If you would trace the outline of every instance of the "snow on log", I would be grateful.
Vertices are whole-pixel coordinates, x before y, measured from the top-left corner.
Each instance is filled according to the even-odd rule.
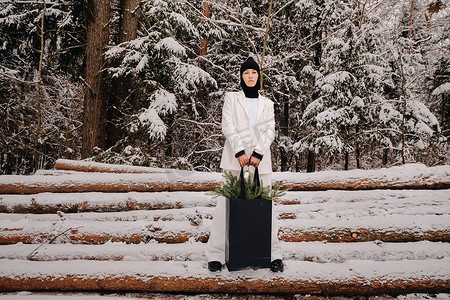
[[[280,240],[287,242],[320,241],[336,242],[340,243],[345,242],[363,242],[372,241],[395,242],[411,242],[424,240],[435,241],[450,242],[450,230],[439,230],[416,231],[412,228],[405,228],[401,230],[388,230],[368,228],[360,228],[356,229],[346,228],[324,230],[316,229],[312,229],[307,231],[299,230],[294,230],[281,227],[279,235]]]
[[[154,241],[161,243],[184,243],[189,241],[206,242],[209,237],[209,229],[211,221],[200,213],[170,218],[166,221],[162,218],[147,219],[137,216],[135,220],[120,220],[120,214],[117,220],[110,220],[107,215],[104,220],[89,219],[85,218],[56,220],[48,215],[40,215],[48,218],[43,220],[35,219],[31,215],[27,218],[16,218],[12,215],[3,216],[0,222],[0,244],[29,243],[45,243],[56,238],[54,243],[95,244],[102,244],[107,242],[146,243]],[[288,219],[280,220],[279,237],[281,241],[291,242],[314,241],[343,242],[362,242],[378,240],[388,242],[400,242],[424,240],[450,242],[450,215],[435,216],[419,215],[413,217],[409,216],[393,215],[392,216],[356,217],[349,219],[329,218],[307,219]]]
[[[127,165],[109,164],[90,161],[85,161],[62,159],[58,159],[55,163],[55,169],[60,170],[65,170],[83,172],[91,172],[114,173],[166,173],[168,169],[159,168],[136,166]]]
[[[0,195],[0,213],[24,213],[43,214],[56,213],[60,211],[67,213],[90,212],[109,212],[124,211],[147,210],[158,210],[177,209],[195,207],[215,207],[217,199],[204,192],[164,192],[139,192],[117,193],[88,192],[80,193],[48,193],[21,195],[16,194],[4,195]]]
[[[57,193],[96,192],[132,192],[130,191],[143,192],[176,191],[204,191],[211,190],[219,185],[222,175],[218,173],[205,173],[185,171],[148,174],[121,174],[99,173],[79,173],[67,176],[38,176],[0,175],[0,194],[32,194],[48,192]]]
[[[315,215],[326,216],[355,216],[368,215],[405,214],[409,215],[420,214],[441,214],[446,211],[450,211],[450,190],[444,189],[442,190],[376,190],[342,191],[331,190],[327,191],[290,191],[277,201],[277,207],[280,212],[280,217],[294,219],[315,217]],[[6,195],[0,195],[0,213],[24,213],[43,214],[56,213],[60,211],[67,213],[90,212],[107,212],[145,210],[177,209],[195,207],[202,208],[215,206],[217,199],[212,197],[208,192],[187,192],[183,191],[169,192],[164,191],[152,193],[147,192],[109,193],[94,192],[76,193],[48,193],[21,195],[14,194]]]
[[[450,242],[450,214],[440,215],[409,215],[393,214],[384,216],[380,215],[376,215],[372,216],[368,215],[343,217],[331,217],[307,219],[283,219],[278,221],[279,229],[279,238],[284,241],[290,242],[313,241],[352,242],[361,242],[377,240],[388,242],[403,242],[425,240]]]
[[[74,192],[129,192],[133,191],[144,192],[169,191],[207,191],[219,186],[222,179],[222,173],[210,173],[193,171],[173,170],[167,169],[165,173],[142,174],[133,174],[123,173],[119,174],[105,173],[76,173],[65,176],[52,176],[38,175],[30,176],[0,175],[0,194],[32,194],[46,192],[57,192],[61,193]],[[410,164],[404,166],[373,170],[328,171],[313,173],[294,173],[286,172],[273,174],[273,181],[281,181],[282,186],[289,187],[294,191],[301,190],[305,191],[334,190],[400,189],[439,189],[450,188],[450,166],[443,166],[427,167],[421,164]]]
[[[307,191],[330,190],[359,190],[382,189],[439,189],[450,188],[450,165],[428,167],[422,164],[408,164],[401,166],[388,168],[368,170],[360,170],[356,169],[347,171],[326,171],[314,173],[305,173],[275,172],[272,178],[273,181],[281,181],[283,186],[291,187],[293,191],[298,190]]]
[[[0,259],[12,259],[42,261],[73,260],[150,261],[206,261],[205,252],[206,244],[197,242],[178,244],[137,244],[115,243],[109,242],[101,245],[51,244],[40,245],[38,249],[36,244],[26,244],[4,245],[0,246]],[[380,241],[353,243],[329,243],[317,242],[282,242],[281,246],[283,250],[285,259],[297,261],[309,261],[321,263],[342,263],[346,261],[356,259],[361,260],[386,261],[440,259],[450,256],[450,243],[424,241],[407,243],[385,243]]]
[[[144,243],[154,242],[163,243],[184,243],[192,239],[201,242],[206,242],[210,233],[202,228],[191,225],[189,221],[172,221],[168,222],[152,221],[126,221],[122,222],[108,221],[90,221],[86,220],[82,221],[73,221],[62,223],[51,221],[34,221],[20,220],[9,225],[4,225],[4,221],[0,227],[0,244],[31,243],[45,243],[51,241],[55,243],[92,244],[103,244],[107,242]]]
[[[300,261],[286,261],[286,270],[282,273],[273,273],[268,269],[229,272],[225,270],[214,274],[207,270],[206,262],[200,261],[167,262],[133,261],[63,261],[43,262],[16,260],[0,260],[0,291],[42,290],[80,291],[99,291],[103,290],[114,291],[178,292],[187,293],[193,292],[212,293],[290,293],[333,295],[357,295],[419,293],[437,293],[450,291],[450,258],[445,258],[438,260],[424,260],[414,261],[410,260],[381,262],[352,260],[341,263],[329,263],[325,264]]]

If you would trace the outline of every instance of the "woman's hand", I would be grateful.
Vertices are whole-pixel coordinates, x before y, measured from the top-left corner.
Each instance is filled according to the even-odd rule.
[[[259,166],[257,165],[259,165],[261,160],[255,157],[256,156],[251,156],[249,162],[249,164],[254,166],[255,168]]]
[[[237,158],[239,163],[241,167],[243,167],[249,163],[249,159],[247,155],[245,154],[243,154]]]

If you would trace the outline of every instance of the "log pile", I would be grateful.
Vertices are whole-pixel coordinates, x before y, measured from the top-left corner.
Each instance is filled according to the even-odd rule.
[[[206,192],[220,183],[221,174],[127,167],[59,160],[57,166],[61,171],[48,171],[32,176],[0,176],[0,291],[101,291],[105,292],[132,291],[183,294],[189,293],[278,294],[290,297],[306,294],[320,296],[341,295],[345,296],[417,293],[450,293],[450,168],[446,166],[429,168],[419,165],[372,171],[326,172],[314,174],[275,173],[274,178],[293,188],[275,205],[279,216],[279,236],[284,250],[286,268],[284,273],[272,273],[268,270],[223,271],[219,273],[209,273],[204,252],[216,199]]]

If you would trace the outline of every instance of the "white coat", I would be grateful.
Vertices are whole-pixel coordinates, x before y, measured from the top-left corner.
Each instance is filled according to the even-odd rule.
[[[222,130],[226,138],[220,165],[221,169],[234,170],[240,170],[241,168],[235,154],[243,150],[249,158],[255,149],[264,155],[258,168],[261,174],[266,174],[272,172],[270,145],[274,139],[275,135],[274,105],[272,101],[267,98],[260,95],[258,98],[258,108],[256,126],[255,124],[253,144],[251,140],[250,123],[248,112],[247,103],[244,92],[228,92],[225,94],[222,115]]]

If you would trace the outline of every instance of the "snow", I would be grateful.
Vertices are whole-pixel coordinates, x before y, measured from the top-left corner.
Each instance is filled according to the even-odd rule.
[[[394,235],[406,232],[413,233],[418,233],[418,235],[425,235],[427,231],[437,230],[441,229],[446,232],[450,231],[450,215],[440,216],[414,216],[414,219],[410,216],[396,215],[384,216],[386,217],[379,216],[375,218],[371,216],[354,217],[350,216],[336,217],[331,217],[324,219],[314,219],[304,218],[296,220],[279,220],[278,224],[281,230],[287,234],[291,231],[308,232],[324,232],[324,234],[330,231],[337,230],[356,232],[360,229],[371,229],[380,231],[386,234]]]
[[[176,69],[175,74],[175,81],[179,83],[177,88],[180,92],[184,94],[188,94],[193,91],[195,91],[200,84],[207,85],[209,84],[217,87],[217,83],[215,79],[208,73],[199,67],[191,64],[187,64],[175,58],[173,58],[170,62],[174,64]]]
[[[385,184],[399,182],[406,180],[411,180],[412,177],[417,178],[417,180],[424,183],[428,181],[436,180],[446,182],[450,179],[450,166],[448,165],[437,166],[429,168],[424,165],[419,163],[413,164],[406,164],[402,166],[398,166],[386,168],[366,170],[356,169],[345,171],[324,171],[313,173],[274,172],[272,178],[273,181],[282,181],[287,184],[290,182],[314,183],[318,184],[321,182],[333,182],[335,183],[347,181],[367,181],[365,180],[379,181]]]
[[[144,192],[112,193],[91,192],[71,193],[66,194],[52,193],[44,193],[28,195],[0,195],[0,205],[4,205],[10,209],[16,206],[25,205],[33,203],[38,206],[49,207],[77,207],[83,205],[88,205],[93,208],[97,207],[106,209],[106,211],[111,211],[133,205],[137,207],[145,207],[148,209],[155,209],[188,207],[205,206],[215,206],[216,200],[205,193],[181,192]]]
[[[155,109],[151,108],[147,108],[141,113],[139,113],[138,118],[139,122],[144,126],[148,126],[147,135],[148,133],[149,138],[158,139],[164,139],[166,132],[166,126],[160,117]],[[133,124],[130,129],[131,132],[136,132],[139,128],[138,124]]]
[[[102,163],[91,161],[80,161],[64,159],[58,159],[55,164],[56,166],[61,165],[65,165],[79,167],[83,167],[88,170],[93,169],[106,171],[110,173],[120,172],[127,173],[163,173],[170,172],[170,170],[161,168],[144,167],[140,166],[124,165],[110,164]],[[35,175],[67,175],[75,172],[70,170],[37,170]],[[127,153],[128,155],[131,153]]]
[[[193,242],[178,244],[152,243],[129,244],[118,242],[108,242],[100,245],[76,244],[44,244],[35,251],[38,245],[20,243],[12,245],[3,245],[1,248],[0,259],[8,259],[25,260],[33,252],[32,259],[38,261],[95,259],[100,260],[146,261],[202,261],[206,260],[204,253],[205,243]],[[440,259],[450,256],[450,243],[425,241],[402,243],[392,243],[377,241],[353,243],[331,243],[316,241],[314,242],[281,242],[285,259],[293,261],[310,261],[318,263],[342,263],[349,260],[395,261],[408,260]]]
[[[435,89],[432,93],[433,97],[434,96],[440,95],[446,93],[450,91],[450,82],[446,82]]]
[[[340,153],[344,149],[344,145],[338,135],[332,134],[333,135],[329,135],[318,137],[315,142],[315,148],[314,150],[317,154],[320,151],[319,146],[323,146],[325,145],[329,148],[331,152],[336,153]]]
[[[411,100],[407,102],[407,110],[414,115],[415,115],[418,120],[423,122],[425,126],[438,126],[439,123],[437,119],[426,106],[422,102],[418,101],[413,101]],[[421,130],[417,130],[417,132],[421,133],[422,131]],[[425,131],[432,130],[430,129],[429,129]]]
[[[190,208],[164,215],[164,212],[152,213],[139,212],[117,213],[110,213],[100,218],[93,213],[84,213],[76,217],[66,214],[64,220],[56,215],[23,216],[12,214],[8,215],[0,214],[0,228],[4,231],[1,236],[29,236],[38,243],[47,236],[52,236],[70,229],[76,229],[76,233],[71,241],[67,236],[58,237],[58,241],[63,243],[68,242],[76,243],[76,235],[107,237],[117,240],[154,240],[168,239],[179,235],[184,236],[185,234],[197,240],[200,236],[207,236],[211,222],[212,208],[200,210]],[[281,236],[289,236],[298,232],[305,234],[321,233],[324,239],[334,240],[333,234],[343,235],[347,232],[357,232],[362,229],[365,231],[380,232],[388,237],[407,233],[416,236],[426,236],[430,233],[441,231],[445,233],[450,232],[450,215],[400,215],[396,214],[385,216],[331,216],[323,218],[319,217],[311,218],[308,214],[304,215],[300,214],[297,219],[282,219],[278,221]]]
[[[169,13],[169,17],[171,21],[175,23],[175,27],[182,28],[192,34],[191,36],[194,37],[199,37],[199,33],[197,29],[194,24],[192,24],[190,20],[181,14],[173,11]]]
[[[400,120],[401,116],[400,112],[396,110],[392,104],[387,102],[385,102],[381,104],[381,105],[378,117],[379,117],[379,120],[385,124],[388,124],[391,120],[395,119]]]
[[[177,55],[184,56],[186,55],[186,51],[184,47],[175,40],[174,38],[170,37],[166,37],[159,41],[155,46],[156,50],[166,49]]]
[[[96,173],[73,173],[69,176],[48,176],[34,175],[30,176],[10,175],[0,175],[0,185],[5,184],[16,185],[19,181],[21,185],[39,186],[52,185],[59,186],[63,185],[72,186],[77,186],[85,184],[90,185],[97,183],[115,185],[119,184],[131,187],[140,184],[150,187],[155,184],[161,184],[167,188],[178,181],[188,181],[193,183],[210,182],[219,182],[222,177],[222,173],[207,173],[203,172],[168,169],[166,173],[143,174],[118,174]]]
[[[149,108],[151,108],[158,112],[159,114],[166,115],[166,114],[174,112],[177,108],[177,104],[175,95],[163,89],[158,89],[150,98],[152,101]]]
[[[140,60],[137,66],[136,67],[136,71],[139,72],[143,71],[145,67],[148,63],[149,61],[148,56],[143,56]]]
[[[155,92],[149,97],[150,101],[149,107],[144,109],[140,114],[139,112],[138,118],[140,125],[147,126],[147,133],[149,138],[153,138],[162,139],[165,137],[167,128],[163,121],[160,117],[160,115],[165,115],[176,111],[177,105],[177,100],[174,94],[167,91],[163,89],[160,89]],[[131,127],[131,131],[134,132],[138,130],[139,126],[138,124],[133,124]],[[142,69],[148,61],[146,59]],[[168,42],[166,38],[162,41]],[[139,71],[139,64],[137,68]],[[166,45],[165,43],[162,44]]]
[[[354,76],[350,73],[346,71],[340,71],[326,75],[320,82],[320,83],[333,85],[337,85],[338,83],[342,83],[346,81],[347,80],[353,80],[354,78]]]
[[[209,272],[206,265],[206,261],[187,261],[181,262],[173,261],[169,262],[159,261],[58,261],[48,262],[44,261],[0,260],[2,267],[0,271],[0,277],[15,278],[52,277],[54,281],[70,275],[78,279],[98,278],[117,278],[129,276],[145,282],[155,278],[177,278],[201,280],[207,278],[217,278],[238,283],[249,282],[259,280],[266,280],[270,282],[282,281],[286,283],[298,281],[345,282],[349,281],[366,282],[377,280],[384,282],[399,280],[415,280],[419,279],[436,280],[448,280],[450,272],[450,257],[437,260],[382,261],[358,260],[350,260],[343,263],[329,263],[325,264],[303,261],[286,261],[286,270],[282,273],[273,273],[268,269],[236,271],[230,272],[226,270],[216,273]]]

